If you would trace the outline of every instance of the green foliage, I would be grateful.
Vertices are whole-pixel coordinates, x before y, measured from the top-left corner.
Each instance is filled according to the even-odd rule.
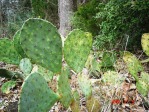
[[[78,72],[80,72],[83,68],[90,52],[92,44],[92,36],[91,34],[86,32],[86,33],[80,30],[73,30],[67,37],[64,44],[64,57],[69,66],[75,71]]]
[[[21,56],[22,57],[24,58],[27,57],[22,48],[20,42],[20,30],[18,30],[13,37],[13,43],[16,50]]]
[[[99,10],[98,7],[97,9],[99,2],[99,0],[91,0],[91,1],[87,3],[80,6],[79,6],[78,10],[74,13],[72,20],[72,25],[73,23],[74,28],[78,28],[83,30],[87,32],[91,32],[93,35],[97,35],[100,29],[101,28],[97,25],[102,21],[100,19],[96,19],[95,17],[97,12],[98,14]]]
[[[4,39],[0,39],[0,61],[3,61],[7,63],[14,64],[18,65],[21,59],[20,55],[19,55],[15,49],[13,44],[12,41],[6,38],[2,38]]]
[[[50,21],[56,25],[58,21],[58,1],[56,0],[47,0],[49,1],[45,0],[31,0],[33,11],[33,13],[35,17],[45,19]]]
[[[128,47],[129,48],[133,47],[134,43],[136,46],[136,42],[140,43],[140,37],[143,32],[145,32],[149,31],[149,26],[148,28],[149,20],[148,22],[149,16],[149,11],[148,13],[149,7],[149,1],[147,0],[134,0],[136,1],[128,0],[110,0],[106,3],[100,3],[98,7],[99,8],[99,12],[97,13],[96,18],[101,19],[103,19],[102,20],[101,24],[97,23],[98,24],[100,25],[100,33],[96,41],[96,45],[98,45],[101,49],[103,45],[105,48],[111,47],[109,46],[106,45],[108,44],[112,47],[114,47],[114,44],[118,42],[118,40],[124,39],[122,40],[125,41],[124,45],[125,44],[127,39],[129,36]],[[122,45],[122,44],[120,45],[121,47]],[[139,45],[138,43],[137,45]]]
[[[49,111],[49,110],[59,98],[59,96],[52,91],[48,86],[48,84],[47,84],[45,79],[38,73],[34,73],[30,75],[26,78],[26,79],[22,86],[22,90],[19,103],[18,110],[20,112],[27,112],[25,111],[32,112],[45,112]]]
[[[61,74],[58,78],[58,92],[61,98],[60,101],[66,109],[67,108],[68,108],[72,102],[73,99],[70,86],[68,78],[69,74],[70,76],[70,71],[68,67],[63,67],[62,70]]]
[[[27,56],[31,59],[32,62],[40,65],[52,71],[53,72],[60,72],[62,64],[61,62],[62,60],[62,43],[60,35],[57,30],[55,26],[52,25],[52,24],[45,20],[39,19],[35,19],[36,18],[32,19],[28,19],[24,24],[21,30],[20,37],[20,41],[22,48]]]
[[[33,11],[36,17],[40,16],[41,18],[45,17],[45,13],[44,12],[46,8],[47,4],[46,6],[46,0],[31,0]]]
[[[9,82],[5,82],[2,86],[1,89],[2,93],[8,94],[9,92],[10,94],[10,89],[14,88],[16,85],[16,81],[7,81]]]

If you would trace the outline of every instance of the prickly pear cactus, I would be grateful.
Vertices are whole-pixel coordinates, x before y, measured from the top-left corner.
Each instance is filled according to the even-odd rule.
[[[1,87],[2,94],[3,93],[7,94],[10,93],[10,89],[14,88],[16,85],[16,81],[11,80],[9,81],[4,83]]]
[[[76,72],[80,72],[83,68],[90,52],[92,45],[92,35],[90,33],[86,33],[80,30],[76,29],[71,32],[70,33],[67,37],[64,44],[64,57],[68,65]]]
[[[149,85],[147,84],[143,81],[142,80],[138,80],[138,82],[136,84],[137,89],[143,96],[147,96],[149,91]]]
[[[19,66],[21,71],[25,74],[25,78],[29,73],[30,75],[32,68],[32,62],[31,64],[30,59],[26,58],[23,58],[20,62]]]
[[[137,81],[138,79],[138,73],[143,71],[143,68],[139,60],[131,53],[127,51],[125,51],[123,57],[124,62],[125,62],[130,73]]]
[[[51,81],[54,75],[54,73],[46,69],[45,68],[38,65],[39,66],[35,65],[34,66],[31,73],[37,72],[41,74],[45,79],[47,82]]]
[[[147,55],[149,56],[149,33],[144,33],[142,36],[141,42],[143,50],[146,54]]]
[[[6,62],[7,63],[14,64],[18,65],[21,59],[20,55],[19,55],[15,49],[11,40],[4,38],[5,39],[0,39],[0,61]]]
[[[18,53],[19,54],[20,54],[22,58],[23,58],[27,57],[22,48],[20,42],[20,30],[18,30],[13,37],[13,43],[15,48]]]
[[[43,77],[38,73],[34,73],[30,75],[29,75],[24,82],[22,86],[21,96],[20,97],[18,109],[19,112],[48,112],[50,109],[59,98],[59,96],[52,91],[48,86],[48,85]]]
[[[86,105],[88,112],[101,112],[101,105],[97,99],[98,98],[94,98],[93,95],[91,98],[86,101]]]
[[[85,72],[83,72],[78,75],[78,80],[79,86],[86,98],[86,99],[90,99],[91,95],[92,95],[92,91],[91,82],[90,83],[89,78]]]
[[[149,86],[149,74],[145,72],[141,72],[141,78],[139,78],[143,81]]]
[[[70,105],[73,99],[70,86],[68,78],[68,76],[70,73],[70,71],[68,67],[66,67],[62,68],[62,70],[61,74],[58,78],[58,92],[61,98],[60,101],[66,109],[67,108],[70,106]]]
[[[73,100],[70,106],[72,111],[73,112],[79,112],[80,110],[80,98],[79,94],[77,90],[75,90],[72,92],[73,96]]]
[[[55,26],[52,25],[52,24],[45,20],[34,18],[32,19],[28,19],[24,24],[21,30],[20,37],[20,42],[23,49],[26,55],[30,58],[32,62],[40,65],[50,70],[55,73],[60,72],[62,64],[62,43],[61,38]]]
[[[109,67],[113,66],[116,61],[116,53],[112,52],[104,52],[102,58],[102,66],[105,67]]]

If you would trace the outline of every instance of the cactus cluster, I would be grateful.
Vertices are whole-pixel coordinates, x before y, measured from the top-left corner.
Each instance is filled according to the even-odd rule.
[[[142,63],[147,62],[149,61],[149,59],[147,59],[140,62],[133,54],[127,51],[125,51],[124,54],[123,59],[126,64],[127,64],[127,69],[128,67],[129,72],[136,80],[137,81],[136,84],[138,90],[143,96],[147,96],[147,95],[149,91],[149,74],[145,72],[144,71],[143,67],[141,63],[142,62]],[[148,57],[149,55],[149,33],[146,33],[142,35],[141,44],[142,44],[142,48],[144,52]]]
[[[76,97],[77,95],[72,93],[69,82],[68,77],[70,73],[69,67],[79,74],[84,67],[86,62],[92,46],[92,36],[90,33],[84,32],[78,29],[71,32],[67,37],[64,43],[62,42],[63,40],[57,30],[55,26],[49,22],[45,20],[37,18],[31,18],[26,20],[23,25],[21,29],[15,34],[12,41],[5,39],[0,41],[1,47],[0,45],[1,60],[10,63],[19,65],[21,71],[23,76],[24,82],[22,86],[22,89],[19,102],[18,107],[19,112],[45,112],[49,110],[53,106],[55,102],[59,100],[63,105],[66,109],[70,106],[75,104],[77,108],[71,110],[79,110],[79,101]],[[80,77],[79,82],[83,92],[86,96],[86,98],[88,101],[92,94],[91,88],[90,82],[88,85],[88,79],[84,80],[84,77]],[[59,75],[58,79],[57,92],[58,93],[54,93],[48,86],[47,81],[51,80],[54,73]],[[68,65],[67,67],[62,67],[62,56]],[[7,50],[3,50],[3,47],[8,47]]]
[[[100,111],[99,104],[95,99],[92,94],[92,88],[90,83],[84,71],[82,71],[89,56],[92,45],[92,36],[90,33],[77,29],[69,33],[65,41],[64,40],[64,45],[62,45],[63,41],[55,26],[49,22],[45,20],[36,18],[33,18],[26,20],[22,27],[14,36],[13,42],[7,39],[0,39],[0,61],[5,61],[5,62],[19,65],[21,70],[23,73],[24,82],[23,83],[18,108],[19,112],[46,112],[56,103],[54,102],[60,101],[66,109],[70,106],[73,112],[78,112],[80,108],[79,105],[79,95],[76,89],[73,93],[69,83],[68,76],[71,74],[69,69],[73,69],[78,74],[78,82],[83,94],[84,94],[87,101],[87,107],[88,111],[92,111],[96,112]],[[147,94],[149,87],[148,81],[145,77],[149,75],[143,72],[143,68],[140,63],[135,56],[128,52],[125,52],[123,58],[126,63],[131,74],[136,78],[137,82],[137,87],[139,91],[143,91],[143,95]],[[47,82],[52,79],[54,74],[60,75],[58,77],[57,93],[53,92],[48,86]],[[103,77],[103,81],[110,83],[113,83],[113,80],[117,78],[117,72],[106,72]],[[115,61],[115,55],[106,52],[104,55],[103,60],[108,61],[108,66],[112,66]],[[143,48],[148,56],[148,43],[146,43]],[[95,70],[101,71],[98,68],[102,67],[95,62]],[[66,62],[67,66],[62,66],[62,56]],[[143,40],[148,40],[148,36],[143,37],[142,42],[147,42]],[[113,60],[109,60],[109,56],[114,56]],[[137,74],[141,71],[141,79]],[[8,78],[12,74],[8,73]],[[113,78],[109,77],[112,73]],[[86,64],[86,67],[89,67],[89,64]],[[103,66],[107,66],[102,62]],[[8,71],[2,70],[7,73]]]

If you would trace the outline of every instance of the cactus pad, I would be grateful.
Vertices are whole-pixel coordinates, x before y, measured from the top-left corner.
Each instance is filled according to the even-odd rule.
[[[19,66],[21,71],[26,75],[30,74],[32,69],[32,64],[28,58],[25,58],[21,60]]]
[[[141,72],[141,80],[144,81],[149,87],[149,74],[145,72]]]
[[[90,33],[86,33],[80,30],[73,30],[67,37],[64,44],[64,57],[67,63],[74,71],[79,72],[82,70],[85,64],[85,62],[86,62],[92,46],[92,35]]]
[[[105,67],[109,67],[113,66],[116,60],[116,53],[112,52],[104,52],[102,58],[102,66]]]
[[[72,111],[73,112],[79,112],[80,110],[80,98],[79,94],[77,90],[73,91],[72,95],[73,93],[73,100],[70,106]]]
[[[52,24],[45,20],[35,18],[33,19],[28,19],[24,24],[21,30],[20,37],[20,39],[21,45],[26,55],[30,58],[32,62],[40,65],[50,70],[55,73],[60,72],[62,64],[62,43],[61,38],[58,32],[57,31],[56,27],[52,25]]]
[[[11,40],[4,38],[5,39],[0,39],[0,61],[6,62],[7,63],[14,64],[18,65],[20,61],[21,57],[20,59],[20,56],[15,49]]]
[[[98,98],[94,98],[93,96],[85,102],[88,104],[86,105],[88,112],[101,112],[101,105],[97,99]]]
[[[90,98],[92,94],[92,89],[91,84],[89,80],[88,75],[83,73],[80,73],[78,76],[78,80],[79,86],[86,98],[86,99],[90,99]]]
[[[137,81],[138,79],[138,73],[144,70],[143,69],[143,68],[140,62],[136,57],[137,56],[135,56],[131,53],[127,51],[125,51],[123,57],[124,62],[125,62],[130,73]]]
[[[23,58],[27,57],[22,48],[20,42],[20,30],[18,30],[13,37],[13,43],[16,50]]]
[[[16,85],[16,81],[14,81],[10,80],[10,81],[4,83],[1,88],[2,93],[8,94],[9,92],[10,94],[10,89],[14,88]]]
[[[48,85],[45,80],[41,75],[37,73],[32,73],[34,74],[29,75],[25,80],[22,86],[21,96],[20,97],[19,106],[18,108],[19,112],[48,112],[50,109],[59,98],[59,96],[52,91],[48,86]]]
[[[51,81],[54,75],[54,73],[46,69],[45,68],[38,65],[39,66],[35,65],[34,66],[32,72],[32,73],[37,72],[41,74],[45,79],[47,82]]]
[[[141,43],[142,45],[143,50],[146,54],[147,55],[149,56],[149,33],[146,33],[142,35]]]
[[[149,85],[148,85],[143,81],[139,80],[136,84],[136,86],[139,92],[140,93],[144,96],[147,96],[149,91]]]
[[[67,108],[68,108],[72,102],[73,99],[70,86],[68,78],[68,76],[70,73],[69,68],[68,67],[64,67],[61,73],[61,74],[58,79],[58,92],[61,97],[60,101],[66,109]]]

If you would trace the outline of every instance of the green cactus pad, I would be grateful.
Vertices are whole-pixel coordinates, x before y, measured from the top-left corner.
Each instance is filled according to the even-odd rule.
[[[68,108],[72,102],[73,99],[70,86],[68,78],[68,76],[70,73],[69,68],[68,67],[64,67],[62,70],[61,74],[58,78],[58,92],[61,97],[60,101],[65,108]]]
[[[141,79],[139,79],[145,82],[149,87],[149,74],[145,72],[141,72]]]
[[[80,98],[79,94],[77,90],[76,90],[72,92],[73,96],[73,100],[70,106],[72,111],[73,112],[79,112],[80,110]]]
[[[21,59],[20,55],[19,55],[15,49],[11,40],[4,38],[2,39],[0,39],[0,61],[6,62],[7,63],[14,64],[18,65]]]
[[[76,72],[80,72],[83,68],[85,66],[85,62],[86,62],[92,46],[92,35],[90,33],[86,33],[80,30],[73,30],[67,37],[64,44],[64,57],[68,65]]]
[[[142,35],[141,43],[142,45],[143,50],[146,54],[147,55],[149,56],[149,33],[146,33]]]
[[[131,53],[127,51],[125,51],[123,55],[123,59],[126,64],[129,71],[132,76],[137,80],[138,80],[138,73],[143,71],[143,68],[140,61],[136,58],[136,56]]]
[[[22,89],[19,103],[18,110],[20,112],[48,112],[50,109],[55,103],[59,98],[59,96],[52,91],[48,86],[48,85],[45,80],[41,75],[37,73],[32,73],[34,74],[29,75],[25,80],[22,86]]]
[[[16,81],[7,81],[9,82],[5,82],[2,86],[1,89],[2,93],[8,94],[9,92],[10,94],[10,89],[14,88],[16,85]]]
[[[81,73],[78,75],[78,80],[79,86],[86,98],[86,99],[90,99],[91,95],[92,95],[92,91],[91,82],[90,82],[87,74]]]
[[[104,52],[102,58],[102,66],[105,67],[109,67],[113,66],[116,60],[116,53],[112,52]]]
[[[139,80],[136,84],[136,86],[139,92],[140,93],[144,96],[147,96],[149,91],[149,85],[148,85],[143,81]]]
[[[33,19],[28,19],[24,24],[21,30],[20,37],[20,39],[21,45],[26,55],[30,58],[32,62],[38,64],[55,73],[59,72],[61,71],[62,61],[62,43],[61,38],[58,32],[57,31],[56,27],[52,25],[52,24],[45,20],[35,18]]]
[[[18,30],[13,37],[13,43],[16,50],[22,57],[23,58],[27,57],[22,48],[20,42],[20,30]]]
[[[45,68],[38,65],[38,71],[37,69],[38,73],[39,73],[44,77],[47,82],[51,81],[54,75],[54,73],[46,69]]]
[[[21,71],[26,75],[24,76],[26,76],[31,73],[32,68],[32,64],[28,58],[23,58],[20,62],[19,66]]]
[[[86,101],[86,105],[88,112],[101,112],[101,105],[97,99],[98,98],[94,98],[93,95],[91,98]]]

